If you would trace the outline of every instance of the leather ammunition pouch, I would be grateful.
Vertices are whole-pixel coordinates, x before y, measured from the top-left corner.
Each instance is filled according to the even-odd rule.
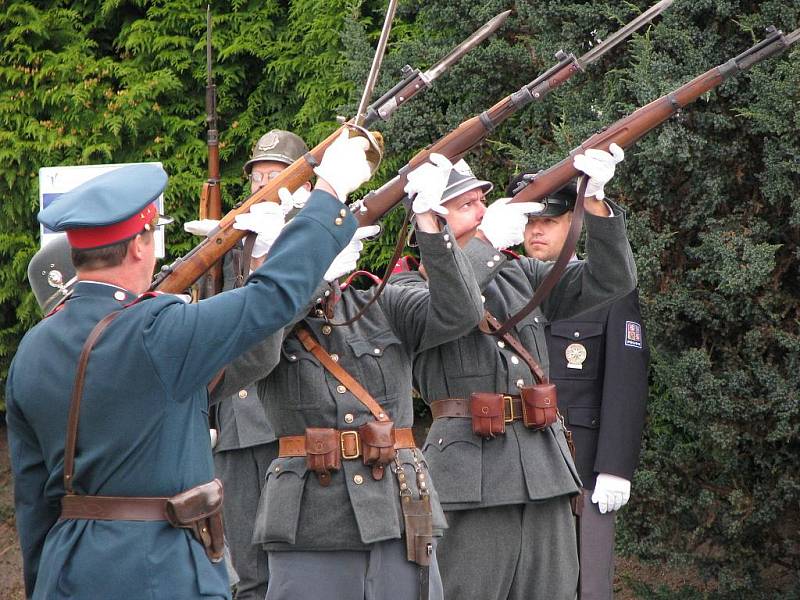
[[[212,562],[217,563],[223,560],[224,540],[222,511],[223,499],[223,488],[220,480],[215,479],[210,482],[189,489],[169,498],[166,503],[165,511],[167,520],[173,527],[190,529],[195,537],[204,547],[207,555]]]
[[[372,421],[365,423],[358,428],[362,451],[363,463],[368,466],[384,466],[390,463],[396,457],[395,438],[395,431],[392,421]]]
[[[505,434],[505,398],[502,394],[477,392],[470,395],[470,411],[473,433],[484,438],[494,438],[496,435]]]
[[[523,422],[526,427],[533,429],[543,429],[553,424],[558,418],[557,396],[555,383],[540,383],[529,386],[521,386],[520,391],[522,399]]]
[[[339,432],[331,428],[307,428],[305,435],[305,447],[307,467],[317,475],[319,482],[322,486],[329,486],[331,478],[330,471],[338,471],[341,467],[341,455],[345,448]],[[340,449],[340,439],[343,443]]]
[[[433,539],[432,512],[429,495],[423,495],[415,499],[408,495],[401,497],[401,505],[404,518],[407,559],[421,566],[429,566],[433,550]]]

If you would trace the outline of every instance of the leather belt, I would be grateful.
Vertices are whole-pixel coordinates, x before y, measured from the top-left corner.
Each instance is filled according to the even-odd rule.
[[[434,419],[449,417],[464,418],[472,418],[469,399],[455,398],[437,400],[431,403],[431,411]],[[503,396],[504,400],[504,420],[508,423],[517,420],[521,420],[523,416],[522,401],[520,395],[507,395],[497,394]]]
[[[61,500],[61,519],[123,520],[134,521],[167,521],[166,510],[168,498],[164,497],[127,497],[64,495]]]
[[[359,432],[355,430],[339,430],[338,434],[340,439],[340,449],[342,458],[350,460],[361,457],[361,443]],[[279,438],[279,457],[299,457],[307,455],[306,446],[306,438],[303,434],[298,436],[284,436]],[[394,428],[395,440],[394,449],[411,449],[416,447],[412,429],[408,428]]]

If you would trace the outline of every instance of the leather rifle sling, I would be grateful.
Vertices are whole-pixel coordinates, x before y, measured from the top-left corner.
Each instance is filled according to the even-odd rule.
[[[86,370],[90,352],[99,338],[106,328],[122,311],[118,310],[107,315],[95,325],[85,342],[80,355],[73,388],[68,416],[64,457],[64,484],[65,492],[70,495],[74,494],[72,484],[74,472],[74,460],[76,447],[79,416]]]
[[[295,333],[307,351],[311,352],[328,372],[329,372],[357,398],[360,402],[366,406],[378,421],[390,421],[389,417],[377,402],[361,384],[341,367],[319,344],[310,331],[303,324],[298,324],[295,328]]]
[[[556,261],[551,270],[536,290],[530,301],[496,330],[492,331],[491,336],[500,337],[508,332],[540,304],[554,288],[574,253],[577,242],[580,236],[585,209],[584,204],[584,196],[588,181],[587,177],[583,176],[578,187],[578,192],[573,212],[573,216],[567,237]]]

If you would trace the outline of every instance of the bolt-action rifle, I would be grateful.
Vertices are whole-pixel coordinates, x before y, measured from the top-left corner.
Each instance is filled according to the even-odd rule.
[[[210,4],[207,8],[207,31],[206,42],[207,76],[205,104],[206,109],[208,161],[208,177],[202,188],[199,206],[199,219],[221,219],[221,198],[219,148],[219,136],[217,127],[216,90],[212,72],[211,19]],[[217,261],[203,278],[198,287],[198,295],[200,299],[210,297],[222,291],[223,286],[221,261]]]
[[[653,19],[672,4],[674,0],[662,0],[579,58],[562,50],[555,54],[558,63],[532,81],[498,102],[486,111],[463,122],[455,129],[430,146],[416,154],[400,171],[397,176],[353,205],[360,226],[371,225],[402,201],[408,172],[427,161],[431,153],[442,154],[454,162],[462,157],[486,139],[497,126],[529,103],[542,100],[549,93],[564,84],[573,76],[598,59]]]
[[[437,64],[424,72],[406,67],[403,71],[404,79],[366,109],[363,124],[346,123],[307,153],[222,218],[217,228],[185,256],[160,271],[149,290],[178,293],[190,286],[208,270],[247,233],[233,228],[236,215],[248,212],[252,205],[263,201],[279,202],[278,191],[282,186],[294,191],[313,175],[313,167],[319,164],[325,151],[339,136],[343,128],[348,128],[357,135],[361,135],[370,140],[373,154],[380,156],[380,151],[367,128],[380,119],[386,120],[402,105],[432,85],[434,80],[499,28],[511,12],[507,11],[494,17],[455,48]]]
[[[559,189],[581,173],[573,165],[573,156],[592,148],[607,150],[613,142],[623,148],[628,148],[650,131],[664,122],[681,109],[721,84],[730,77],[747,70],[757,63],[781,53],[800,39],[800,28],[787,35],[773,27],[768,27],[768,35],[763,41],[723,64],[713,68],[673,91],[642,107],[593,136],[571,152],[569,157],[533,177],[526,186],[513,196],[512,202],[536,202]],[[579,193],[566,243],[549,274],[541,283],[531,300],[518,312],[491,333],[496,336],[501,336],[512,328],[536,307],[556,282],[572,253],[581,228],[583,212],[583,195]]]

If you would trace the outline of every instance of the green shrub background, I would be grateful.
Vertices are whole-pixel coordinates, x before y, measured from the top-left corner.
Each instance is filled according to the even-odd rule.
[[[627,207],[647,329],[653,352],[648,424],[631,504],[622,512],[621,550],[646,560],[669,561],[677,570],[689,567],[704,580],[703,593],[676,592],[678,598],[800,598],[800,442],[800,302],[800,50],[795,49],[727,82],[630,148],[609,190]],[[37,248],[38,168],[45,166],[161,160],[171,177],[165,203],[178,223],[194,218],[205,169],[205,4],[194,1],[92,0],[73,2],[0,0],[0,378],[4,378],[20,336],[41,317],[25,279],[26,265]],[[334,129],[336,114],[352,115],[372,56],[386,4],[377,1],[261,0],[213,3],[215,76],[218,87],[224,202],[228,208],[244,195],[241,166],[257,136],[272,127],[292,129],[314,144]],[[381,128],[387,139],[387,157],[373,187],[388,179],[416,151],[525,83],[552,64],[556,49],[581,53],[649,5],[639,0],[628,2],[403,0],[400,4],[378,91],[397,81],[403,63],[427,68],[489,17],[510,7],[515,12],[501,33],[482,45]],[[595,131],[753,45],[771,23],[788,32],[800,25],[798,1],[677,0],[665,16],[540,104],[530,106],[498,129],[468,158],[480,176],[491,179],[501,188],[515,170],[550,166]],[[377,271],[390,255],[391,235],[367,246],[363,263]],[[167,235],[170,258],[182,255],[196,242],[175,226]],[[644,586],[642,598],[660,593]]]

